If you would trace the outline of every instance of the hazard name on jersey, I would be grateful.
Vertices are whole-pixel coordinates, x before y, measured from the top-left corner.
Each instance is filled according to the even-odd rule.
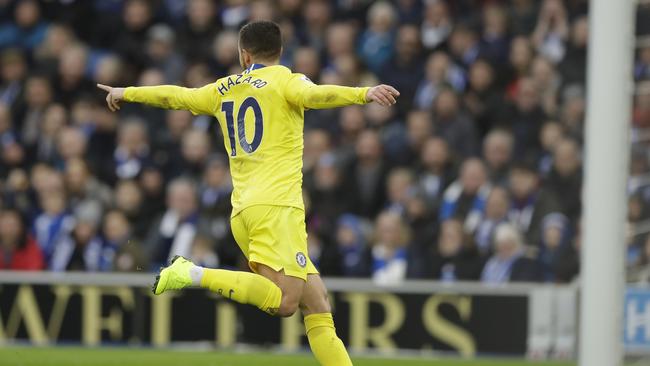
[[[229,77],[220,83],[217,88],[218,91],[222,96],[229,91],[229,89],[233,86],[246,83],[259,89],[267,85],[267,83],[264,79],[254,78],[249,75],[238,74]]]

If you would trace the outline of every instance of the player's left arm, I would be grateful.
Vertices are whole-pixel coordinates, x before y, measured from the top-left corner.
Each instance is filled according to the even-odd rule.
[[[121,101],[139,103],[166,109],[187,110],[195,114],[200,114],[213,115],[219,104],[219,99],[215,84],[208,84],[200,88],[188,88],[171,85],[166,85],[142,87],[134,87],[120,88],[107,86],[99,83],[97,86],[108,93],[106,99],[108,106],[111,111],[119,110]]]
[[[388,85],[380,85],[373,87],[357,88],[359,87],[349,87],[334,85],[316,85],[300,74],[296,74],[289,82],[286,89],[287,98],[293,103],[308,109],[320,109],[341,107],[356,104],[365,104],[373,101],[385,106],[389,106],[396,103],[396,99],[400,94],[396,89]]]

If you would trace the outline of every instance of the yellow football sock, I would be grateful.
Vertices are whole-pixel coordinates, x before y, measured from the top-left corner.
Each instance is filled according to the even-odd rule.
[[[200,283],[200,286],[237,302],[245,304],[250,304],[271,315],[275,315],[280,307],[282,295],[281,289],[274,283],[268,279],[260,275],[248,272],[217,269],[210,269],[204,268]]]
[[[315,357],[322,366],[353,366],[344,345],[336,334],[333,319],[331,313],[317,313],[305,316],[304,321],[310,346]]]

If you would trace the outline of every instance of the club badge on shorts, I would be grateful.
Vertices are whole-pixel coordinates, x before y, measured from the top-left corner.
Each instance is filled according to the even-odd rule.
[[[303,268],[305,268],[307,260],[305,255],[301,252],[298,252],[296,255],[296,262]]]

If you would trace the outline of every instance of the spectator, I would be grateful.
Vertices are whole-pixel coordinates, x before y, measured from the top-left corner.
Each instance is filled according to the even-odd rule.
[[[44,262],[43,255],[39,247],[34,238],[29,235],[24,219],[18,211],[9,209],[0,211],[0,269],[19,270],[41,270],[44,266]]]
[[[448,55],[442,51],[438,51],[429,56],[426,63],[424,78],[419,84],[415,92],[414,99],[414,105],[419,109],[429,109],[436,98],[442,89],[449,85],[456,91],[461,91],[465,86],[465,78],[462,70],[452,62]]]
[[[162,71],[165,77],[165,83],[170,84],[176,83],[181,80],[185,64],[183,58],[174,50],[175,36],[173,29],[166,25],[159,24],[150,28],[147,35],[146,56],[147,62],[146,66],[158,69]],[[190,9],[196,3],[197,1],[190,2]]]
[[[97,63],[96,67],[92,76],[93,80],[99,83],[107,85],[120,85],[124,84],[122,70],[124,65],[119,57],[112,55],[108,55],[101,58]]]
[[[466,25],[457,25],[452,32],[449,39],[449,47],[451,54],[455,61],[465,69],[466,69],[481,56],[480,44],[476,32]]]
[[[24,84],[28,69],[28,65],[22,52],[16,49],[8,49],[0,54],[0,73],[2,80],[0,87],[0,103],[9,106],[17,106],[21,104],[24,90]]]
[[[437,209],[442,198],[443,193],[451,183],[455,174],[454,167],[446,141],[438,137],[430,137],[424,144],[421,151],[421,167],[418,174],[418,184],[428,203],[432,208]]]
[[[201,218],[200,223],[202,232],[214,240],[216,250],[221,262],[230,260],[237,256],[237,251],[229,251],[234,248],[234,240],[230,231],[231,198],[232,186],[228,169],[228,165],[223,156],[214,156],[209,159],[199,187],[199,201],[201,213]]]
[[[448,8],[445,1],[437,0],[432,1],[427,1],[425,6],[424,17],[421,28],[423,46],[430,50],[435,49],[444,44],[451,33],[453,24]]]
[[[639,54],[635,62],[634,75],[636,81],[646,80],[650,79],[650,47],[642,47],[638,52]]]
[[[487,135],[483,142],[483,155],[488,171],[490,181],[494,183],[503,184],[507,178],[507,174],[510,169],[510,164],[512,160],[514,143],[512,135],[508,132],[503,130],[495,129]]]
[[[238,34],[231,30],[225,30],[216,36],[212,45],[213,55],[212,53],[211,64],[212,68],[218,77],[227,75],[233,65],[239,65],[238,52]]]
[[[330,22],[332,10],[328,1],[320,0],[307,0],[303,7],[303,17],[301,27],[298,37],[304,42],[309,44],[313,47],[320,51],[324,48],[325,42],[325,35],[328,24]]]
[[[56,24],[56,23],[49,26],[44,40],[34,51],[35,62],[38,66],[38,68],[50,75],[57,73],[58,69],[57,70],[58,63],[66,49],[72,46],[77,41],[73,30],[64,24]]]
[[[556,145],[553,155],[553,166],[544,184],[551,194],[555,195],[560,203],[560,211],[566,215],[574,223],[581,214],[581,194],[582,182],[581,161],[579,147],[576,142],[569,139],[564,139]]]
[[[646,284],[650,282],[650,235],[646,235],[641,252],[637,261],[629,268],[628,267],[627,281],[630,282],[642,284]]]
[[[586,100],[584,91],[582,86],[576,85],[566,86],[563,92],[560,108],[560,116],[562,124],[565,129],[568,136],[580,142],[584,141],[583,134],[583,126],[586,110]]]
[[[491,188],[487,178],[484,164],[479,159],[467,159],[461,167],[460,178],[454,182],[445,190],[442,201],[439,214],[440,220],[445,220],[451,218],[455,218],[465,223],[464,227],[467,232],[473,232],[477,227],[483,216],[488,195]]]
[[[293,70],[294,72],[303,74],[307,77],[314,82],[318,82],[319,76],[319,72],[321,67],[318,53],[312,48],[303,47],[298,49],[294,52],[293,63]]]
[[[423,64],[421,54],[420,34],[418,28],[413,25],[404,25],[398,28],[395,43],[395,54],[382,68],[378,74],[382,82],[393,86],[400,91],[400,96],[405,102],[397,105],[400,115],[405,115],[412,107],[412,101],[419,83],[423,76]]]
[[[543,4],[540,11],[537,24],[532,36],[533,42],[538,51],[544,56],[556,63],[560,61],[564,57],[566,50],[566,41],[569,31],[568,18],[562,0],[544,0]]]
[[[220,25],[216,18],[216,6],[213,1],[205,0],[192,0],[187,3],[187,19],[180,31],[180,40],[179,44],[186,58],[191,61],[202,61],[208,59],[213,39],[220,27]]]
[[[570,224],[567,218],[563,214],[554,213],[546,216],[542,223],[542,236],[539,245],[539,250],[538,259],[542,272],[543,280],[547,282],[566,282],[570,279],[563,277],[561,265],[563,261],[576,261],[577,254],[571,245],[571,239]]]
[[[122,24],[118,27],[118,31],[113,34],[112,41],[112,46],[122,58],[140,72],[146,63],[145,46],[146,42],[147,32],[152,22],[152,13],[151,4],[144,0],[130,0],[125,2],[122,14]]]
[[[17,133],[19,133],[21,140],[28,144],[33,144],[37,138],[39,130],[39,122],[42,118],[44,112],[53,99],[53,93],[51,83],[45,76],[35,75],[29,77],[26,82],[25,89],[25,103],[24,108],[17,113],[17,123],[15,127]]]
[[[540,147],[539,138],[540,130],[546,116],[540,104],[540,97],[533,81],[529,78],[519,80],[515,101],[504,106],[503,114],[501,118],[504,127],[510,130],[514,136],[515,142],[514,155],[526,158],[537,158],[540,153]]]
[[[323,154],[319,160],[313,172],[313,175],[309,176],[306,184],[309,188],[311,203],[315,216],[319,218],[322,232],[330,232],[333,230],[338,217],[347,211],[352,208],[347,201],[350,199],[350,193],[345,190],[342,184],[343,179],[335,158],[332,154]]]
[[[73,207],[80,202],[89,201],[96,202],[104,207],[109,207],[111,203],[112,193],[109,187],[96,179],[89,171],[88,167],[84,161],[78,158],[69,160],[65,169],[64,176],[68,195],[68,199]]]
[[[60,158],[54,163],[59,169],[64,169],[67,162],[76,159],[83,159],[87,149],[87,139],[80,129],[72,127],[66,127],[59,131],[57,142],[57,151]]]
[[[354,155],[355,145],[357,139],[366,126],[366,122],[363,107],[356,105],[348,106],[341,109],[339,124],[340,124],[340,137],[338,143],[338,148],[342,161],[348,161]]]
[[[319,129],[314,129],[305,132],[304,141],[303,170],[308,174],[316,165],[324,154],[332,151],[332,144],[330,136],[325,130]]]
[[[435,211],[427,203],[424,194],[414,188],[411,188],[406,199],[404,216],[409,228],[411,232],[411,238],[409,252],[409,266],[407,272],[408,278],[427,278],[431,277],[431,265],[430,260],[436,241],[436,236],[437,224],[435,218]]]
[[[141,208],[142,210],[141,216],[152,218],[157,216],[164,211],[164,188],[165,181],[161,169],[153,165],[145,168],[142,172],[138,180],[138,184],[142,193],[143,199]]]
[[[9,23],[5,23],[0,26],[0,48],[13,47],[18,47],[29,50],[32,50],[40,44],[44,39],[47,32],[48,25],[41,19],[41,14],[40,7],[37,1],[33,0],[21,0],[17,2],[14,12],[14,22]]]
[[[196,265],[209,268],[217,268],[219,265],[219,258],[217,254],[214,250],[214,241],[208,237],[203,235],[195,236],[191,245],[191,253],[189,257]]]
[[[393,6],[389,2],[381,1],[373,4],[368,11],[368,29],[361,35],[359,43],[359,52],[362,58],[371,70],[377,73],[390,58],[392,54],[392,46],[394,34],[393,34],[397,19],[397,14]]]
[[[343,214],[338,220],[336,227],[334,242],[323,250],[320,262],[320,270],[324,275],[331,276],[360,277],[367,277],[370,273],[370,252],[364,232],[363,223],[359,217],[349,214]]]
[[[115,169],[113,174],[120,179],[131,179],[137,177],[141,172],[144,166],[148,164],[150,159],[150,151],[147,133],[145,125],[138,120],[127,120],[121,124],[118,132],[117,143],[113,156]]]
[[[384,204],[385,196],[385,180],[387,173],[387,168],[384,164],[382,157],[381,142],[377,133],[371,130],[366,130],[358,138],[355,151],[355,156],[347,169],[346,180],[344,184],[346,191],[350,193],[351,199],[350,204],[354,212],[366,217],[374,217],[379,211]]]
[[[405,166],[410,164],[413,160],[417,158],[425,142],[433,133],[433,127],[430,113],[423,111],[411,111],[407,117],[407,122],[406,131],[400,126],[392,129],[391,133],[384,138],[392,140],[389,145],[393,147],[387,157],[390,161],[392,165]]]
[[[438,95],[434,103],[433,111],[434,115],[435,130],[437,135],[445,139],[456,156],[463,158],[471,157],[478,153],[478,135],[473,121],[465,114],[460,110],[460,102],[457,94],[450,89],[443,89]]]
[[[432,272],[435,279],[448,282],[468,280],[476,280],[480,278],[484,260],[479,255],[469,236],[465,235],[462,222],[455,219],[449,219],[442,222],[438,240],[438,246],[432,264],[433,271]]]
[[[357,29],[349,22],[337,22],[330,25],[327,30],[326,37],[327,57],[328,55],[327,64],[331,67],[339,57],[348,56],[355,53],[355,45],[357,34]]]
[[[75,224],[74,217],[70,214],[66,205],[66,197],[62,191],[56,190],[48,192],[41,192],[39,201],[42,208],[43,212],[35,218],[33,230],[35,233],[35,238],[44,255],[46,267],[51,270],[65,270],[67,264],[65,260],[73,244],[71,235]]]
[[[520,232],[524,234],[527,242],[532,243],[536,242],[540,236],[541,222],[546,215],[559,210],[559,204],[556,197],[540,186],[541,182],[539,176],[533,168],[524,163],[518,163],[512,167],[508,180],[508,184],[511,195],[512,202],[509,212],[509,219]]]
[[[529,34],[533,31],[535,24],[537,9],[537,1],[529,0],[517,0],[512,2],[511,1],[510,12],[510,19],[512,32],[517,35],[524,34]]]
[[[551,120],[544,123],[540,132],[540,140],[542,151],[541,155],[538,161],[538,171],[543,177],[548,175],[548,174],[552,168],[553,162],[553,152],[557,143],[565,137],[563,128],[560,123]]]
[[[406,277],[408,265],[408,251],[407,247],[410,239],[408,229],[399,214],[388,211],[385,211],[378,215],[375,231],[375,240],[372,250],[372,277],[375,283],[382,285],[396,285],[403,281]]]
[[[494,284],[509,282],[518,282],[522,281],[529,282],[541,280],[540,271],[535,261],[525,256],[522,239],[516,228],[509,224],[505,223],[498,226],[495,231],[494,250],[494,254],[487,261],[481,275],[481,281],[485,283]]]
[[[559,71],[562,76],[562,80],[563,84],[568,85],[576,83],[584,86],[586,79],[585,65],[587,58],[587,46],[589,35],[589,28],[587,16],[581,16],[573,20],[571,28],[571,38],[567,50],[566,55],[559,65]],[[640,70],[637,66],[635,69],[635,76],[641,75]],[[645,59],[642,54],[641,59]]]
[[[556,115],[558,111],[557,98],[561,82],[560,77],[553,66],[546,58],[538,57],[533,60],[531,67],[531,79],[540,96],[541,106],[546,115]]]
[[[516,36],[511,42],[508,63],[508,76],[507,94],[510,98],[514,98],[517,94],[519,86],[519,82],[528,75],[534,54],[530,40],[524,36]]]
[[[33,144],[25,143],[29,150],[29,154],[31,158],[40,161],[46,162],[51,164],[55,163],[54,157],[56,156],[57,142],[57,133],[64,128],[68,121],[67,110],[62,104],[51,104],[45,110],[39,134]]]
[[[0,104],[0,160],[3,164],[0,164],[0,176],[5,177],[12,167],[18,167],[23,164],[25,156],[24,150],[20,144],[13,127],[8,108],[5,106]]]
[[[399,168],[391,171],[387,178],[387,210],[401,214],[405,213],[407,203],[409,198],[413,193],[414,185],[413,187],[414,179],[413,175],[410,170],[403,168]]]
[[[192,244],[197,232],[198,214],[197,192],[193,182],[185,178],[177,178],[170,183],[167,190],[167,209],[161,218],[157,219],[150,232],[146,241],[146,247],[149,254],[151,266],[155,268],[167,262],[175,255],[179,255],[189,257],[192,251]]]
[[[54,85],[56,99],[69,108],[74,101],[84,94],[92,92],[95,87],[91,81],[87,79],[85,73],[88,60],[88,51],[83,45],[75,44],[64,49],[60,57],[58,72],[58,77]]]
[[[105,213],[103,224],[103,250],[101,254],[103,261],[104,269],[110,264],[113,271],[126,272],[140,271],[146,266],[142,251],[139,243],[132,238],[130,225],[125,215],[121,212],[117,210],[112,210]]]
[[[96,201],[89,201],[79,205],[74,211],[75,226],[71,234],[71,240],[61,244],[57,251],[52,268],[54,270],[99,271],[107,271],[112,270],[112,265],[111,261],[114,254],[113,252],[108,253],[104,250],[102,241],[98,234],[99,226],[101,218],[101,207]]]
[[[503,6],[492,3],[483,7],[482,20],[483,26],[480,44],[481,56],[486,58],[491,62],[499,64],[503,64],[507,58],[509,49],[508,22],[508,18],[506,10]]]
[[[142,240],[145,236],[149,229],[149,225],[153,217],[148,217],[143,214],[144,197],[142,191],[136,182],[131,180],[121,180],[115,185],[114,196],[115,208],[123,212],[133,230],[133,234],[138,240]]]
[[[206,133],[198,129],[190,129],[184,133],[181,142],[181,154],[180,158],[173,167],[170,176],[172,177],[185,176],[190,178],[197,182],[200,180],[203,169],[207,162],[210,151],[210,142]]]
[[[477,248],[481,255],[490,255],[493,247],[494,234],[497,228],[500,224],[508,222],[508,214],[510,206],[510,198],[507,191],[501,187],[493,187],[488,196],[486,203],[485,214],[481,221],[478,225],[474,235],[474,239]]]
[[[496,87],[496,74],[493,67],[485,60],[479,59],[470,67],[468,79],[468,86],[463,97],[464,104],[472,118],[474,119],[478,130],[481,136],[485,136],[491,129],[500,112],[499,109],[503,104],[503,98]]]
[[[30,179],[26,171],[22,169],[13,169],[9,174],[6,180],[6,184],[0,191],[0,208],[5,207],[10,207],[15,209],[22,214],[32,214],[34,207],[34,198],[32,188],[30,185]]]

